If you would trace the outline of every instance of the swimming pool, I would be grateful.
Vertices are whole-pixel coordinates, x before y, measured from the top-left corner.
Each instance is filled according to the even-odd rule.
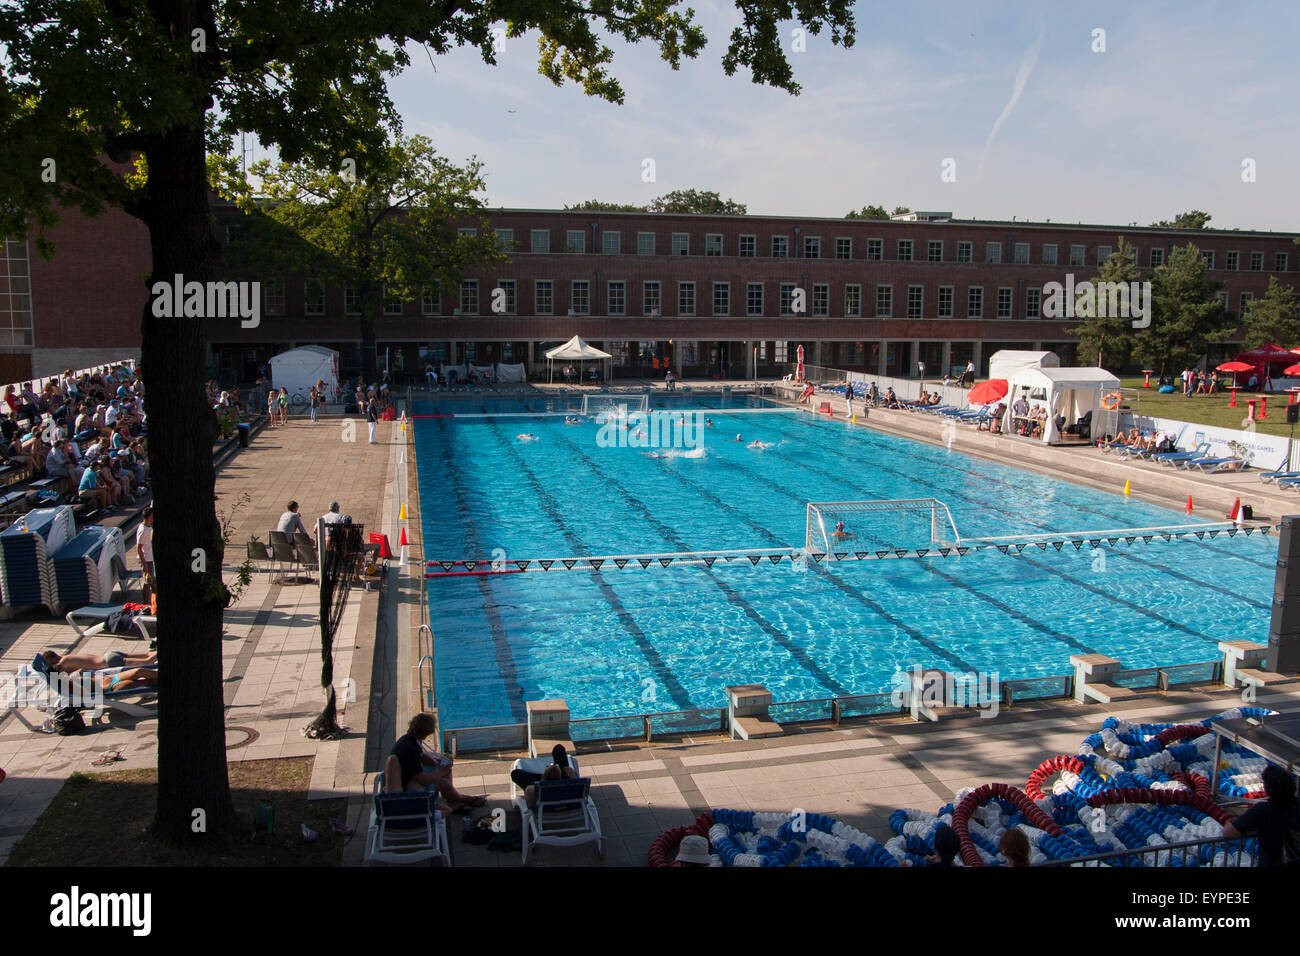
[[[1223,639],[1266,640],[1277,545],[1271,538],[1237,536],[1030,553],[1010,558],[992,550],[939,560],[847,561],[799,571],[785,563],[532,573],[430,579],[428,583],[429,618],[435,633],[439,712],[445,729],[524,722],[526,699],[565,698],[575,719],[720,706],[727,684],[762,683],[778,702],[890,691],[894,671],[918,666],[997,674],[1002,681],[1067,673],[1071,653],[1106,653],[1132,668],[1211,660]],[[651,407],[706,409],[713,421],[698,457],[652,458],[646,449],[601,446],[596,423],[565,425],[562,412],[577,412],[581,399],[417,402],[414,419],[426,557],[489,560],[802,546],[807,502],[934,497],[946,503],[962,537],[1176,525],[1189,520],[1180,513],[922,443],[772,407],[753,397],[672,398],[656,393]],[[766,450],[747,447],[754,438],[771,444]]]

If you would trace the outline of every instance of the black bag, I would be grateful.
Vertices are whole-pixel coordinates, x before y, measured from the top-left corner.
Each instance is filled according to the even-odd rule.
[[[64,736],[75,735],[86,729],[86,725],[81,713],[77,708],[69,706],[58,709],[52,717],[52,722],[55,733]]]

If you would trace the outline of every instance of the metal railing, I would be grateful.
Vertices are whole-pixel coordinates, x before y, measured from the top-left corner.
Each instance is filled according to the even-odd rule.
[[[1080,867],[1095,866],[1143,867],[1188,865],[1238,867],[1258,867],[1258,841],[1254,838],[1241,837],[1232,839],[1221,837],[1216,839],[1159,844],[1145,847],[1110,851],[1088,856],[1046,861],[1034,864],[1043,867]]]

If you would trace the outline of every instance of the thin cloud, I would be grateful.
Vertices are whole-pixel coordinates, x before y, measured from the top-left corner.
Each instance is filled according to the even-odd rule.
[[[979,167],[982,173],[984,160],[998,131],[1014,109],[1024,90],[1036,63],[1043,41],[1044,35],[1040,33],[1032,46],[1026,53],[1022,60],[1014,82],[1012,94],[988,134]]]

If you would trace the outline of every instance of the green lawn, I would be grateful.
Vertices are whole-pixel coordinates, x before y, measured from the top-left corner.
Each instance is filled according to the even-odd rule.
[[[1247,401],[1260,397],[1267,397],[1268,419],[1257,422],[1256,432],[1289,437],[1292,430],[1285,422],[1285,407],[1290,397],[1286,392],[1261,395],[1240,388],[1237,393],[1237,408],[1229,407],[1230,393],[1186,397],[1179,391],[1162,395],[1154,388],[1142,389],[1143,377],[1122,379],[1125,406],[1139,414],[1172,419],[1226,428],[1241,428],[1248,411]]]

